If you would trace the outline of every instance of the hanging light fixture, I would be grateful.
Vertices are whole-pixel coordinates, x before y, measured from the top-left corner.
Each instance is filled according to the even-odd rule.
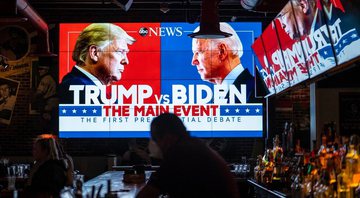
[[[218,5],[221,0],[202,0],[201,16],[200,23],[200,28],[198,32],[192,33],[188,35],[189,37],[196,38],[221,38],[230,37],[232,34],[225,32],[221,31],[220,28],[218,12]]]
[[[164,2],[160,4],[160,11],[165,14],[169,11],[170,11],[169,4],[165,2]]]
[[[127,12],[130,8],[133,2],[133,0],[112,0],[113,3],[120,7],[125,11]]]
[[[247,10],[251,10],[253,9],[260,3],[259,0],[241,0],[240,2],[243,8]]]

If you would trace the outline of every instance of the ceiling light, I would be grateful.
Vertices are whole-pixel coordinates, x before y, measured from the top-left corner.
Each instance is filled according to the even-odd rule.
[[[128,11],[130,8],[133,2],[133,0],[112,0],[112,2],[120,7],[125,11]]]
[[[241,0],[240,2],[243,8],[248,10],[252,10],[256,6],[258,5],[259,0]]]
[[[165,3],[161,3],[160,6],[160,10],[161,12],[166,13],[169,11],[170,11],[169,4],[164,2]]]

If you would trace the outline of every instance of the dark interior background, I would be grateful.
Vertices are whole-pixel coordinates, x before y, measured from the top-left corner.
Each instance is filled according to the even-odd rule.
[[[59,23],[94,22],[200,22],[201,1],[195,0],[176,1],[172,0],[166,1],[159,0],[145,1],[135,1],[127,12],[109,0],[28,0],[28,2],[47,24],[49,28],[50,51],[57,55],[59,38],[58,31]],[[288,91],[285,94],[269,97],[269,111],[264,113],[264,138],[234,138],[204,139],[204,141],[211,141],[213,145],[228,162],[240,162],[243,156],[251,158],[264,153],[264,147],[272,147],[271,139],[277,134],[281,134],[286,121],[294,122],[296,127],[310,118],[310,99],[309,88],[306,84]],[[0,157],[7,156],[26,156],[31,157],[32,142],[36,135],[43,133],[41,125],[41,119],[39,115],[29,114],[29,104],[31,92],[31,72],[12,76],[10,78],[21,82],[11,124],[12,125],[0,125]],[[259,0],[254,10],[246,10],[241,5],[240,0],[224,0],[219,3],[219,15],[220,21],[261,21],[264,29],[288,1],[285,0],[272,1],[268,0]],[[61,139],[66,151],[74,157],[99,156],[105,157],[111,155],[121,156],[128,148],[129,139],[83,139]],[[2,6],[0,6],[0,27],[11,24],[18,25],[32,29],[36,27],[30,22],[22,22],[14,19],[23,17],[20,12],[14,12],[14,3],[10,0],[2,0]],[[344,87],[359,82],[355,76],[359,71],[359,67],[354,67],[341,73],[335,86]],[[310,126],[296,128],[296,137],[304,139],[304,142],[310,142],[309,137]],[[319,86],[332,86],[333,80],[324,80],[319,82]],[[62,66],[55,63],[50,70],[57,78],[57,69]],[[36,43],[41,41],[41,37],[31,40]],[[320,77],[325,79],[329,76],[323,75]],[[266,124],[266,115],[270,118]],[[168,8],[168,12],[160,11],[165,9]],[[308,149],[311,145],[303,145]],[[146,141],[144,138],[138,141]],[[224,145],[219,147],[216,145]]]

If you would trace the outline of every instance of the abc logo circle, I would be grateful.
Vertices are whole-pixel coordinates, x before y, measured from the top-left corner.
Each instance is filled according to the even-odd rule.
[[[139,29],[139,34],[142,36],[146,36],[147,35],[149,31],[146,27],[143,27]]]

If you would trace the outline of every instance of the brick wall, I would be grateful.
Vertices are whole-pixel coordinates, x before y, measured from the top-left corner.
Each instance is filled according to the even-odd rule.
[[[24,74],[11,76],[7,78],[20,82],[20,86],[18,92],[16,103],[13,111],[12,118],[10,125],[0,125],[0,129],[1,133],[0,138],[0,148],[1,156],[16,155],[27,155],[31,153],[32,138],[39,134],[41,126],[38,124],[40,119],[40,115],[29,115],[29,104],[31,91],[30,86],[30,73],[26,73]]]
[[[309,87],[305,87],[297,90],[293,90],[286,93],[282,95],[270,99],[269,112],[269,138],[267,142],[269,146],[267,147],[272,147],[272,138],[278,135],[281,139],[281,135],[284,130],[284,126],[285,122],[294,122],[295,126],[294,140],[299,139],[301,140],[301,143],[304,148],[310,148],[310,92]]]

